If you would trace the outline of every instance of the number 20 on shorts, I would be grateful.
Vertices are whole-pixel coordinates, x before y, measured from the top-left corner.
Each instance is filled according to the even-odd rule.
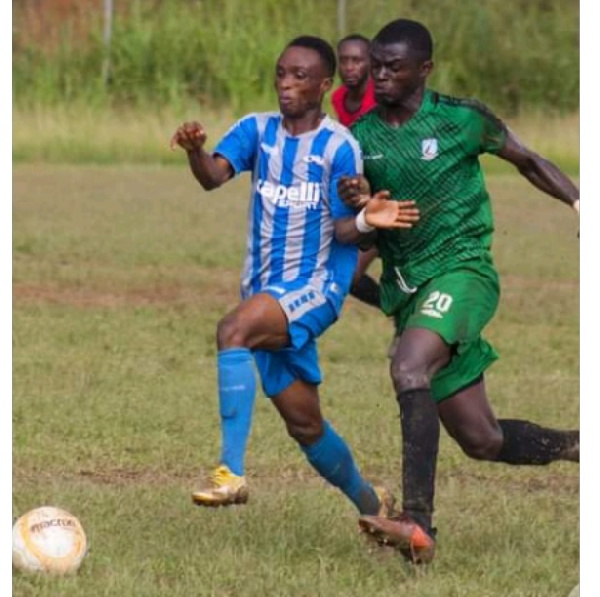
[[[448,294],[437,291],[432,291],[422,304],[420,311],[423,314],[440,319],[442,318],[444,313],[448,312],[454,299]]]

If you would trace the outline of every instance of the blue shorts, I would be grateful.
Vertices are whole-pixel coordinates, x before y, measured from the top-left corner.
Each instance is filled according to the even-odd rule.
[[[276,396],[298,379],[317,385],[322,380],[317,351],[316,339],[331,325],[338,319],[338,313],[333,304],[318,290],[314,286],[296,282],[282,282],[266,287],[261,291],[271,295],[278,301],[288,320],[288,333],[290,337],[290,345],[277,351],[255,350],[254,355],[257,368],[259,372],[264,393],[269,397]]]

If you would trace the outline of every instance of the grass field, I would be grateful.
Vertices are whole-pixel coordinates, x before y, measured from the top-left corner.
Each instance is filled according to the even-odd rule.
[[[13,574],[13,596],[67,596],[346,597],[416,595],[428,597],[565,597],[579,579],[579,466],[566,463],[537,468],[519,468],[469,461],[444,434],[442,438],[437,495],[438,556],[430,568],[414,571],[395,556],[369,552],[357,532],[355,512],[340,493],[324,485],[308,466],[266,399],[259,396],[247,462],[252,494],[248,507],[211,511],[193,507],[189,492],[214,465],[219,451],[214,338],[216,320],[236,303],[247,193],[245,179],[207,196],[182,166],[15,166],[13,170],[13,464],[12,517],[45,503],[62,507],[79,516],[90,540],[91,550],[77,577],[60,579]],[[543,196],[513,175],[493,175],[488,181],[496,206],[497,228],[495,254],[504,287],[500,309],[487,334],[502,356],[488,373],[488,390],[499,417],[528,418],[549,426],[579,426],[579,249],[576,218],[557,202]],[[392,326],[380,313],[349,299],[341,319],[321,340],[324,412],[350,444],[365,475],[398,491],[400,448],[399,421],[384,358]]]
[[[179,108],[138,110],[129,108],[102,110],[79,104],[51,107],[24,108],[16,104],[13,110],[13,134],[12,157],[15,162],[88,164],[143,163],[150,164],[181,164],[181,154],[168,150],[168,141],[178,123],[188,120],[199,120],[208,128],[208,147],[213,147],[223,133],[230,127],[233,120],[230,109],[226,108],[221,112],[207,109],[196,102],[189,102]],[[553,161],[563,170],[574,176],[579,174],[580,113],[574,113],[560,117],[549,117],[541,112],[532,112],[506,122],[528,146]],[[513,167],[500,160],[483,156],[487,170],[496,173],[509,173],[514,171]],[[255,110],[271,110],[278,109],[274,95],[269,101],[254,107]],[[328,100],[325,107],[332,113]],[[498,117],[505,117],[499,111]]]

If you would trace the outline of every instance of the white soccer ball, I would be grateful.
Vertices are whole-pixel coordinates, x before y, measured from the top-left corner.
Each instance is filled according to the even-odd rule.
[[[67,511],[51,506],[45,506],[30,511],[18,518],[13,527],[12,554],[13,565],[20,570],[28,572],[39,572],[53,574],[69,574],[78,570],[87,552],[87,541],[85,533],[78,519]]]

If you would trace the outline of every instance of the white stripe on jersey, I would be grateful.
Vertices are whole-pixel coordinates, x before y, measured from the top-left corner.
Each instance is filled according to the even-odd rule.
[[[285,252],[284,256],[287,266],[282,273],[282,280],[289,281],[296,279],[300,272],[300,265],[302,254],[302,245],[297,242],[287,242],[285,248]],[[295,209],[294,217],[288,218],[286,235],[290,239],[295,239],[302,238],[305,228],[307,211],[310,208],[301,206]],[[310,136],[302,135],[298,144],[296,155],[306,157],[310,155],[310,149],[314,137]],[[301,157],[300,162],[296,161],[295,172],[299,178],[308,180],[308,176],[309,162]],[[318,190],[315,186],[307,187],[305,193],[308,198],[313,198]]]

